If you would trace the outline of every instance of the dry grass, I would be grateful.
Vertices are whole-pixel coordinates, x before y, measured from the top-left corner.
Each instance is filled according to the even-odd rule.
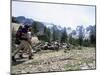
[[[85,47],[81,50],[73,50],[75,49],[66,52],[65,54],[64,50],[54,51],[52,51],[48,50],[39,52],[35,54],[34,54],[33,58],[35,59],[30,60],[26,59],[28,60],[20,64],[14,65],[12,65],[12,73],[31,73],[40,72],[44,72],[59,71],[63,71],[76,70],[91,69],[95,69],[96,65],[95,67],[95,48],[88,48]]]

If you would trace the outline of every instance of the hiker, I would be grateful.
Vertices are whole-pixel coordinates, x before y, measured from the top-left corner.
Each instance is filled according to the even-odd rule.
[[[31,34],[32,30],[32,27],[29,27],[28,30],[27,34],[28,38],[28,41],[32,47],[32,40],[33,42],[32,37],[32,32]],[[30,51],[35,52],[33,49]]]
[[[32,47],[30,42],[29,41],[29,37],[27,33],[28,33],[28,30],[29,26],[25,25],[23,29],[22,27],[20,39],[21,41],[16,51],[13,53],[12,58],[13,61],[17,61],[15,60],[15,56],[20,50],[27,51],[28,51],[29,55],[29,59],[32,59]]]

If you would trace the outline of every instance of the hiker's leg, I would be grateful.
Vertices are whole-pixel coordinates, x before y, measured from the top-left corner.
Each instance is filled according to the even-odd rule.
[[[20,47],[17,47],[19,48],[15,51],[14,52],[12,55],[12,59],[15,63],[16,62],[15,55],[20,51]]]
[[[23,40],[14,52],[13,55],[14,57],[24,46],[23,47],[24,43]]]
[[[28,42],[27,44],[29,55],[29,59],[32,59],[32,47]]]
[[[28,52],[29,56],[30,59],[32,56],[32,48],[28,41],[24,41],[24,45],[23,43],[24,48],[23,52]]]
[[[21,54],[29,52],[28,51],[28,46],[27,41],[24,40],[22,52]]]

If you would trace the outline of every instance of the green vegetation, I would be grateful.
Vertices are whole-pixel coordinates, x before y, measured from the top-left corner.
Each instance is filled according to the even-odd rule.
[[[37,35],[37,32],[39,32],[38,27],[38,26],[37,22],[33,22],[32,25],[32,35]]]
[[[62,33],[61,39],[61,43],[63,43],[67,42],[67,36],[68,38],[67,34],[66,29],[65,27]]]

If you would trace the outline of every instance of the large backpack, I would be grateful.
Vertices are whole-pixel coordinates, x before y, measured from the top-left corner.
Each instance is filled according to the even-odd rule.
[[[21,37],[24,36],[26,33],[27,35],[27,33],[29,26],[27,25],[25,25],[24,28],[21,26],[19,27],[16,33],[16,38],[15,42],[16,44],[20,44],[21,40],[27,40],[27,39],[26,35],[25,37]],[[24,34],[24,35],[23,36],[23,34]]]
[[[27,25],[25,25],[24,28],[20,26],[17,32],[16,33],[16,38],[15,42],[16,44],[20,44],[21,40],[27,40],[27,34],[26,36],[29,26]],[[24,36],[24,37],[23,38],[23,36]]]
[[[15,44],[20,44],[20,42],[22,34],[22,26],[20,26],[17,31],[16,34]]]

